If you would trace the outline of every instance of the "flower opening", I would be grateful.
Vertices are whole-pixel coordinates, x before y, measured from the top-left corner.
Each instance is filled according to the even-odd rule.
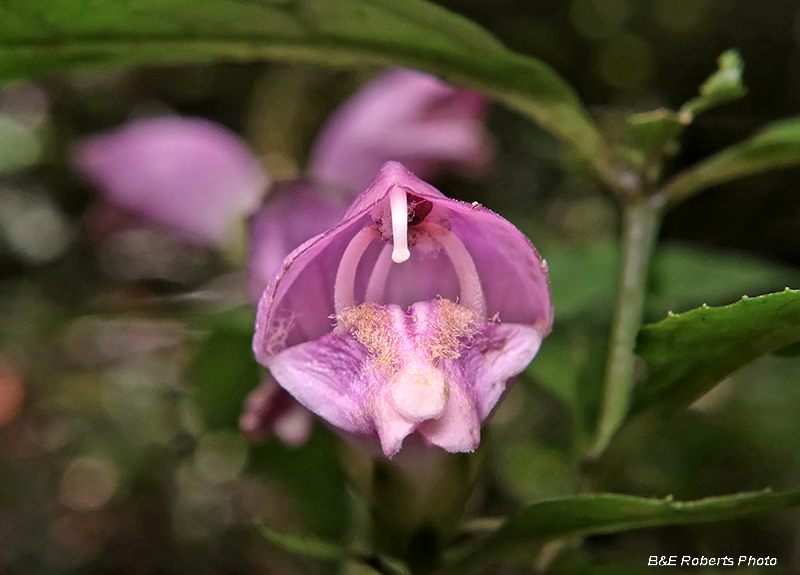
[[[367,190],[355,202],[338,225],[303,244],[290,255],[260,301],[254,348],[258,360],[269,368],[278,383],[309,409],[347,432],[378,438],[387,457],[396,454],[406,436],[417,431],[427,443],[452,451],[473,451],[480,441],[480,427],[504,392],[508,382],[532,360],[553,321],[546,267],[526,238],[508,222],[482,207],[450,200],[394,162],[387,163]]]

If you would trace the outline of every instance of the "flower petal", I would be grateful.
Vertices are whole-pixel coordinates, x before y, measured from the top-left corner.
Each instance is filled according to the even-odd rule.
[[[206,120],[173,116],[135,121],[114,131],[84,140],[75,149],[73,161],[77,168],[112,201],[168,228],[186,239],[200,244],[220,246],[229,240],[238,222],[256,209],[270,181],[252,154],[238,136],[221,126]]]
[[[477,412],[474,400],[467,391],[467,386],[464,380],[464,374],[459,371],[447,374],[450,381],[450,396],[445,411],[439,419],[433,419],[426,421],[419,426],[417,430],[427,443],[438,446],[450,452],[470,452],[475,450],[480,442],[480,426],[481,420]]]
[[[257,359],[262,363],[285,347],[318,338],[331,330],[329,317],[336,314],[333,292],[338,267],[346,248],[360,230],[370,225],[388,209],[388,193],[396,185],[417,197],[431,202],[433,206],[429,218],[439,218],[461,240],[474,261],[486,300],[487,318],[495,317],[504,322],[535,325],[542,335],[549,333],[553,316],[546,266],[526,237],[510,223],[482,206],[449,199],[395,162],[388,162],[370,185],[353,203],[337,226],[310,240],[289,255],[274,281],[270,283],[260,302],[254,344]],[[456,301],[459,297],[458,282],[454,269],[442,251],[426,250],[426,245],[411,247],[412,255],[408,262],[390,267],[382,303],[395,303],[405,308],[415,301],[423,301],[442,297]],[[375,242],[364,254],[355,278],[356,299],[365,297],[372,272],[382,251],[380,242]]]
[[[481,421],[487,418],[506,390],[509,381],[524,370],[527,365],[532,361],[539,349],[544,336],[538,328],[526,325],[506,323],[488,323],[483,327],[481,336],[474,339],[472,345],[466,349],[459,359],[454,361],[461,373],[465,374],[471,383],[469,390],[474,400]],[[454,365],[448,371],[448,377],[454,377],[449,374],[456,369]]]
[[[331,190],[313,182],[300,180],[278,184],[271,192],[268,199],[250,220],[248,251],[248,286],[252,297],[257,302],[270,281],[274,279],[285,258],[296,248],[311,238],[335,226],[341,219],[349,203],[340,195]]]
[[[421,177],[430,177],[449,163],[478,172],[489,164],[491,152],[483,125],[488,102],[482,95],[451,86],[430,75],[411,70],[397,69],[383,74],[365,86],[335,113],[318,139],[312,154],[310,173],[313,178],[355,191],[364,189],[385,161],[400,160]]]
[[[313,424],[313,415],[299,404],[287,391],[283,389],[271,375],[267,373],[258,387],[247,398],[244,410],[239,422],[240,432],[249,441],[259,441],[274,433],[289,445],[299,445],[305,442],[311,432]]]
[[[448,199],[395,162],[389,162],[350,208],[338,225],[299,246],[286,260],[260,301],[253,346],[258,360],[269,368],[281,385],[313,412],[346,431],[379,439],[387,457],[397,453],[407,435],[418,430],[425,441],[451,451],[472,451],[480,441],[480,422],[488,417],[511,381],[533,359],[553,320],[546,266],[525,236],[505,220],[478,205]],[[403,247],[403,257],[395,259],[398,243]]]
[[[269,366],[271,373],[290,394],[307,408],[336,426],[355,434],[375,436],[375,427],[367,410],[369,383],[363,375],[364,364],[370,360],[364,347],[352,338],[338,333],[330,333],[320,339],[291,347],[271,358]]]

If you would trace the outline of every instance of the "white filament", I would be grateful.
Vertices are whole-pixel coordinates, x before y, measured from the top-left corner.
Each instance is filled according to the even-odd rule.
[[[362,229],[355,235],[346,248],[338,266],[334,288],[334,301],[335,311],[338,315],[343,309],[355,306],[355,276],[358,265],[367,248],[378,233],[372,225]]]
[[[402,263],[409,259],[410,253],[408,246],[408,209],[406,193],[403,189],[398,186],[394,186],[389,193],[393,240],[392,260],[396,263]]]
[[[381,303],[384,297],[385,289],[392,262],[390,255],[392,248],[389,244],[385,244],[377,258],[376,262],[368,282],[365,298],[365,302],[370,302]]]
[[[433,237],[441,244],[454,266],[460,285],[460,294],[459,303],[481,317],[486,317],[486,302],[475,264],[467,249],[458,237],[449,230],[436,224],[428,224],[428,229],[432,232]]]

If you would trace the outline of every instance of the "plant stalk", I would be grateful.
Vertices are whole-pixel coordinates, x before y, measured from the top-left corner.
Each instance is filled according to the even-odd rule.
[[[659,230],[665,201],[660,193],[625,204],[623,218],[622,252],[623,256],[605,378],[603,399],[594,443],[588,455],[590,461],[599,458],[605,450],[627,416],[630,404],[634,381],[635,356],[634,352],[637,335],[641,327],[649,264]]]

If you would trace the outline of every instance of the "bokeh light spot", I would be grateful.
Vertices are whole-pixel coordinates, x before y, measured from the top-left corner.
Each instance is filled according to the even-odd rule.
[[[16,372],[9,368],[6,368],[0,365],[0,426],[8,423],[16,417],[22,405],[24,397],[24,385],[22,377]]]
[[[116,492],[120,481],[120,472],[117,466],[108,459],[91,456],[81,456],[71,461],[67,466],[62,476],[60,485],[59,500],[62,504],[76,511],[87,511],[99,509],[108,503]]]
[[[612,87],[622,90],[634,89],[645,85],[653,75],[656,67],[656,59],[651,44],[639,36],[631,34],[624,34],[610,40],[599,52],[598,63],[598,71],[603,80]]]
[[[629,9],[626,0],[573,0],[570,5],[569,16],[574,27],[583,37],[593,40],[600,40],[612,37],[620,33],[628,16]]]
[[[248,455],[247,444],[238,436],[225,433],[206,433],[200,439],[194,455],[194,463],[197,473],[206,481],[213,484],[225,483],[234,479],[240,475],[246,466]]]

